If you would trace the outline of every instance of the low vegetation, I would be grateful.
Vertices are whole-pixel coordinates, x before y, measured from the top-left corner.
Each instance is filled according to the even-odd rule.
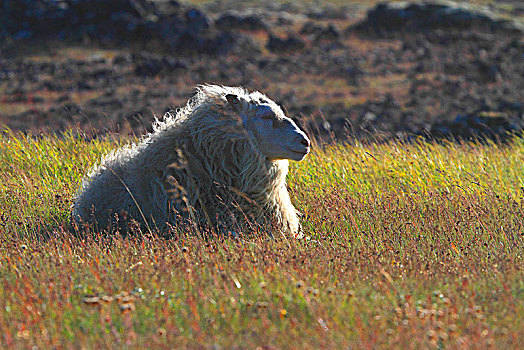
[[[127,141],[116,138],[100,139],[74,131],[64,136],[28,137],[5,130],[0,139],[0,346],[87,348],[118,346],[143,347],[302,348],[348,347],[361,348],[487,348],[519,348],[523,340],[524,286],[522,269],[524,225],[524,139],[518,137],[507,143],[412,143],[321,145],[303,162],[293,164],[288,181],[293,202],[302,213],[302,223],[307,239],[296,241],[281,236],[274,239],[254,234],[240,238],[201,238],[196,231],[170,238],[148,232],[129,237],[94,235],[79,238],[68,231],[68,217],[72,198],[84,173],[106,152]]]

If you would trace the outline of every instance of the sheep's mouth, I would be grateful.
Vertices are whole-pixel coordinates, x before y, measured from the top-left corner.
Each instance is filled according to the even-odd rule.
[[[299,154],[303,156],[307,155],[310,151],[309,147],[302,150],[298,150],[288,149],[290,151],[294,153]]]

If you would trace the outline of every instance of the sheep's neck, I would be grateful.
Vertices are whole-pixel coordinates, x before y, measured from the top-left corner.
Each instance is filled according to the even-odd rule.
[[[228,139],[219,139],[217,134],[214,138],[208,137],[204,138],[197,134],[198,138],[189,138],[184,146],[189,170],[201,186],[209,185],[240,192],[258,202],[263,197],[268,195],[268,191],[273,191],[273,187],[278,187],[285,179],[287,172],[287,166],[283,167],[284,161],[269,161],[255,149],[253,144],[247,138],[239,138],[232,140],[227,134]]]

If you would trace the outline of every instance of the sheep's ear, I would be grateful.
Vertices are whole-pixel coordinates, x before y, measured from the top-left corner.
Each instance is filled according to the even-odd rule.
[[[247,121],[247,116],[242,113],[241,114],[240,102],[237,95],[231,94],[227,94],[225,97],[231,107],[241,118],[242,123],[245,125]]]
[[[236,110],[236,109],[239,105],[240,104],[239,100],[237,96],[233,94],[227,94],[225,97],[229,104]]]

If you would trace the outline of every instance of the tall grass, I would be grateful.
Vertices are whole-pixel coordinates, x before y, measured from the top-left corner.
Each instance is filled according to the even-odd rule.
[[[304,162],[292,164],[289,179],[290,194],[299,211],[307,238],[296,242],[253,235],[241,240],[218,238],[204,240],[188,233],[169,239],[148,235],[132,238],[93,236],[79,238],[67,232],[70,203],[83,175],[103,154],[127,141],[115,139],[95,139],[73,132],[60,136],[28,137],[5,131],[0,139],[0,346],[25,347],[175,347],[317,348],[324,347],[471,348],[499,347],[518,348],[522,341],[523,289],[522,259],[524,228],[524,139],[518,138],[507,144],[410,143],[331,145],[316,149]]]

